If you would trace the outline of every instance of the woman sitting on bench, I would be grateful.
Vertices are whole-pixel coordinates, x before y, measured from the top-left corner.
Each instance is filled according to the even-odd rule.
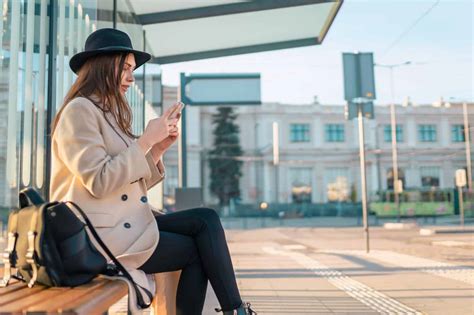
[[[182,104],[177,103],[164,112],[160,118],[150,120],[141,136],[132,134],[132,112],[125,96],[126,91],[134,81],[133,71],[149,60],[151,56],[147,53],[133,50],[130,39],[126,33],[113,29],[101,29],[90,34],[85,43],[85,50],[73,56],[70,61],[70,67],[78,76],[68,92],[52,126],[52,174],[49,200],[70,200],[79,204],[87,213],[101,237],[112,252],[131,273],[135,281],[143,287],[153,289],[149,274],[181,270],[176,300],[177,314],[202,314],[207,286],[209,280],[222,308],[224,314],[254,314],[249,305],[241,300],[224,232],[219,217],[213,209],[197,208],[164,215],[152,211],[147,199],[147,190],[163,180],[165,171],[162,161],[163,155],[178,137],[178,124]]]

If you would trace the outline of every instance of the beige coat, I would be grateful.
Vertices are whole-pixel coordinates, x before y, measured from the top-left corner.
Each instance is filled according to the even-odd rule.
[[[147,190],[161,181],[164,177],[164,167],[161,161],[155,164],[150,152],[144,154],[135,140],[129,137],[120,130],[112,115],[107,113],[108,121],[104,118],[103,112],[87,98],[79,97],[72,100],[63,111],[52,139],[52,161],[50,195],[50,200],[65,201],[70,200],[76,202],[87,214],[103,240],[112,252],[132,274],[137,283],[151,287],[143,273],[137,270],[153,253],[158,243],[159,235],[157,224],[147,200]]]

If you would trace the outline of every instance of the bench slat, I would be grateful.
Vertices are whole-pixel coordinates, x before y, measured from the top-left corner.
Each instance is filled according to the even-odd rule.
[[[13,281],[11,281],[8,286],[4,288],[0,288],[0,301],[2,300],[3,296],[4,296],[14,291],[16,291],[27,287],[26,283],[15,280]]]
[[[16,307],[19,301],[27,298],[30,296],[35,295],[42,291],[47,289],[46,287],[42,286],[36,286],[32,288],[28,288],[26,285],[25,287],[2,296],[0,300],[0,305],[2,309],[9,307],[10,305]]]
[[[112,280],[99,277],[88,283],[74,288],[64,287],[47,287],[40,285],[36,285],[32,288],[28,288],[26,283],[13,279],[6,288],[0,288],[0,313],[5,314],[21,314],[56,313],[61,312],[64,314],[101,314],[107,311],[109,307],[119,300],[128,293],[128,287],[125,282],[118,280]],[[3,268],[0,266],[0,277],[3,277]]]
[[[76,300],[66,309],[63,311],[79,314],[101,314],[108,310],[109,307],[120,300],[124,296],[128,293],[128,287],[126,283],[122,281],[118,280],[110,281],[105,285],[103,289],[96,291],[93,297],[88,296],[84,296]]]
[[[56,296],[54,300],[50,300],[41,302],[28,307],[28,312],[34,312],[41,311],[52,312],[65,309],[75,300],[87,295],[88,296],[93,296],[96,290],[102,289],[107,284],[103,281],[95,278],[92,282],[77,287],[71,288],[64,290]]]
[[[44,301],[49,301],[58,298],[64,289],[55,287],[56,288],[42,288],[44,289],[34,294],[30,294],[27,296],[25,296],[11,304],[6,305],[5,310],[10,311],[19,311],[23,312],[28,309],[28,307],[37,303]],[[3,305],[2,308],[3,311]],[[30,290],[32,289],[27,289]]]

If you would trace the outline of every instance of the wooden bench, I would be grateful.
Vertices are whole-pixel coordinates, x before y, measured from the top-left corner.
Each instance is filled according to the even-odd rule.
[[[106,313],[110,306],[117,302],[128,293],[127,285],[121,281],[114,281],[102,278],[96,278],[91,283],[72,288],[47,287],[40,285],[36,285],[32,288],[28,288],[26,283],[14,280],[5,288],[0,288],[0,311],[2,314],[9,313],[23,314],[34,313],[55,313],[76,314],[99,314]]]
[[[128,294],[128,288],[124,281],[116,280],[111,280],[99,277],[89,283],[77,287],[71,288],[48,287],[36,284],[33,288],[28,288],[26,283],[13,279],[6,288],[0,288],[0,314],[40,314],[44,313],[83,314],[100,314],[107,313],[108,309],[122,298]],[[159,289],[153,304],[154,314],[175,314],[175,297],[177,284],[180,273],[178,272],[156,274],[157,283]],[[3,276],[3,268],[0,268],[0,275]]]

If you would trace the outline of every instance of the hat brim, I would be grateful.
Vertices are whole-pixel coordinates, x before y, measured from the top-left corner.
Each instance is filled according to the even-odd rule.
[[[124,52],[129,53],[133,53],[135,57],[135,61],[136,65],[135,69],[137,69],[142,65],[151,59],[151,55],[145,52],[134,50],[127,47],[115,47],[111,48],[107,48],[95,50],[81,52],[74,55],[70,60],[69,64],[72,71],[77,74],[80,69],[88,59],[95,56],[107,54],[124,53]]]

